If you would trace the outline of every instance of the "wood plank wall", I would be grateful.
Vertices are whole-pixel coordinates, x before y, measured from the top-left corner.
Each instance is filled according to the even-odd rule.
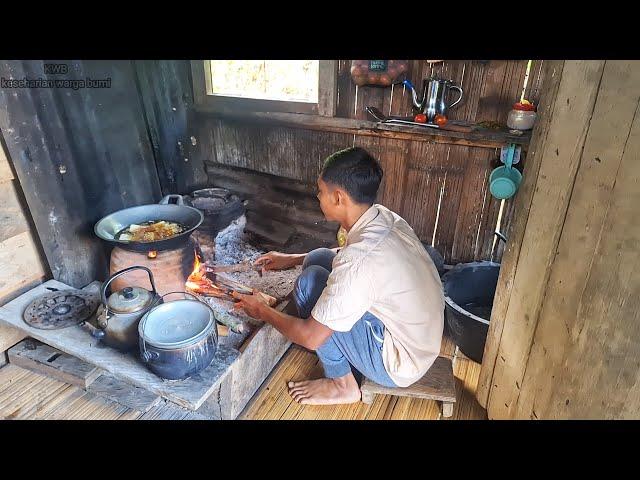
[[[565,61],[556,63],[548,90],[551,98],[544,100],[544,124],[539,137],[532,140],[530,161],[538,166],[523,186],[532,196],[530,205],[518,206],[518,220],[514,226],[514,241],[505,255],[503,267],[508,278],[500,279],[481,373],[478,397],[481,404],[488,402],[489,419],[636,419],[640,413],[640,278],[637,274],[640,264],[640,165],[637,160],[640,150],[640,61]]]
[[[196,117],[194,128],[201,144],[202,159],[209,168],[218,164],[240,167],[309,183],[309,195],[315,195],[315,182],[324,158],[336,150],[354,145],[363,146],[379,159],[385,172],[378,200],[405,218],[423,241],[434,244],[449,263],[488,259],[500,260],[503,246],[493,239],[502,203],[492,197],[488,189],[488,176],[495,165],[490,164],[500,155],[498,149],[421,142],[315,131],[285,127],[257,125],[235,120],[220,120],[201,113]],[[450,79],[465,90],[463,101],[450,111],[450,118],[472,122],[493,121],[504,123],[512,104],[521,98],[527,64],[527,60],[448,61],[430,66],[423,60],[410,61],[409,79],[421,89],[422,79],[432,73]],[[405,115],[411,114],[410,94],[404,87],[357,87],[350,79],[350,60],[340,60],[338,70],[338,96],[337,115],[341,117],[367,119],[366,106],[376,106],[386,113]],[[525,97],[537,103],[540,93],[544,61],[532,61]],[[514,202],[510,199],[504,202],[500,230],[507,230],[512,220]],[[210,170],[210,184],[216,182]]]
[[[31,288],[41,283],[49,275],[47,267],[41,254],[39,242],[31,225],[31,220],[23,198],[19,182],[15,177],[5,150],[3,141],[0,136],[0,305],[4,304]],[[24,338],[24,334],[15,328],[0,324],[0,354]]]
[[[137,88],[134,62],[130,61],[65,61],[69,71],[63,75],[45,75],[43,60],[10,61],[0,61],[0,73],[4,78],[27,79],[49,78],[59,80],[110,79],[110,88],[0,88],[0,123],[9,156],[19,179],[45,255],[54,278],[77,288],[107,276],[109,248],[93,232],[94,225],[101,217],[123,208],[160,201],[160,187],[142,99]]]

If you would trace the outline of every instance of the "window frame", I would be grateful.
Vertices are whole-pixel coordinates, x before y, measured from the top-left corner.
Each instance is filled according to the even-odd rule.
[[[248,112],[278,112],[293,113],[334,117],[336,113],[337,87],[337,60],[319,60],[319,66],[318,103],[313,103],[277,100],[246,98],[211,94],[211,75],[210,60],[195,60],[191,62],[193,92],[195,105],[204,108],[209,111],[221,113]]]

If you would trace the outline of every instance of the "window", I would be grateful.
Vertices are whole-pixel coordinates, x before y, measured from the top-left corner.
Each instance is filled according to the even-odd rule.
[[[264,111],[316,114],[331,116],[335,115],[335,96],[337,76],[336,61],[312,60],[208,60],[192,62],[192,72],[195,102],[208,110],[220,112],[257,111]]]

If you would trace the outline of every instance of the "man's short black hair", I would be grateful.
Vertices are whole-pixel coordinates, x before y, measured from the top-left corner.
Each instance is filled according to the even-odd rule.
[[[324,182],[343,188],[355,202],[365,204],[373,204],[376,199],[378,189],[383,176],[383,171],[378,161],[364,149],[359,147],[352,147],[337,152],[329,156],[325,161],[320,177]]]

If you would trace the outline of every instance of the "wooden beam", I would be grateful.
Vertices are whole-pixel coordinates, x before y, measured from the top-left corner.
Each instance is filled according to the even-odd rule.
[[[640,165],[637,161],[640,151],[640,64],[636,61],[607,61],[560,240],[558,246],[515,411],[514,418],[635,419],[640,412],[640,385],[638,373],[640,332],[637,327],[640,316],[640,278],[637,274],[640,262],[638,245],[640,241],[640,188]]]
[[[559,87],[565,61],[546,61],[545,66],[545,82],[538,110],[538,124],[534,130],[532,139],[527,157],[527,168],[521,185],[515,197],[514,214],[514,220],[509,231],[504,232],[508,239],[503,256],[501,266],[482,363],[476,394],[478,401],[483,408],[487,408],[490,389],[506,315],[525,230],[534,194],[545,145],[549,134]]]
[[[206,82],[210,77],[210,72],[206,72],[205,63],[208,64],[205,60],[191,60],[191,76],[193,91],[194,103],[199,104],[204,104],[207,93],[207,86]]]
[[[527,247],[521,249],[510,295],[504,319],[504,326],[497,355],[487,409],[490,418],[511,418],[514,412],[541,305],[564,221],[587,132],[591,121],[605,62],[601,61],[566,61],[562,71],[558,93],[545,143],[538,146],[542,151],[541,165],[522,242]]]
[[[329,117],[334,117],[336,113],[337,103],[337,77],[338,73],[337,68],[338,64],[338,60],[320,60],[319,70],[318,111],[319,115]]]
[[[469,133],[427,128],[418,126],[393,126],[365,120],[279,112],[217,112],[209,107],[196,104],[195,109],[200,114],[252,123],[288,126],[294,128],[388,138],[491,148],[497,148],[512,143],[526,146],[529,142],[530,134],[516,135],[482,129],[477,129]]]

